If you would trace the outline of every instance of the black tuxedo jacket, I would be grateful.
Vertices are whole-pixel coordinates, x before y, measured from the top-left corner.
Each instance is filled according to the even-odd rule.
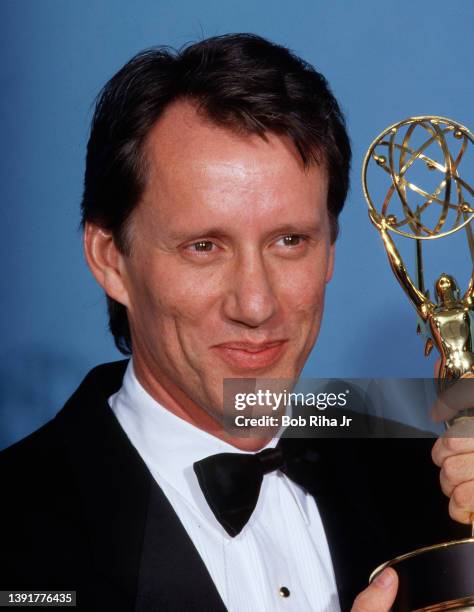
[[[55,418],[29,437],[0,453],[0,590],[76,590],[78,609],[89,612],[222,611],[226,609],[197,551],[172,508],[108,407],[107,398],[120,388],[126,362],[119,362],[94,368]],[[305,445],[299,460],[295,461],[290,476],[315,496],[329,542],[342,609],[349,611],[355,596],[365,587],[371,570],[385,560],[419,546],[465,536],[465,528],[448,519],[447,500],[440,491],[437,468],[430,462],[431,439],[289,439],[284,441],[290,451]]]

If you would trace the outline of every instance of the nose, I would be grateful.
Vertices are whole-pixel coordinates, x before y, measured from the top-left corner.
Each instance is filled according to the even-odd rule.
[[[274,316],[277,311],[278,304],[274,286],[275,282],[261,253],[256,251],[244,254],[237,258],[228,282],[227,290],[224,301],[224,313],[226,318],[246,326],[255,328],[264,324]]]

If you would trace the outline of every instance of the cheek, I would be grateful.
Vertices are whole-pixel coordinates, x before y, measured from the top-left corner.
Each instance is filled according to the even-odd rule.
[[[147,270],[147,274],[135,275],[130,309],[133,320],[147,324],[148,332],[159,329],[160,333],[169,332],[168,326],[172,324],[179,325],[187,323],[196,325],[204,319],[219,295],[220,279],[211,273],[206,274],[204,281],[202,270],[190,271],[175,265],[165,257],[160,261],[141,267],[142,270]]]
[[[289,316],[297,316],[301,318],[310,319],[317,318],[322,311],[325,291],[325,280],[326,276],[323,267],[311,265],[299,269],[295,269],[282,280],[282,301]]]

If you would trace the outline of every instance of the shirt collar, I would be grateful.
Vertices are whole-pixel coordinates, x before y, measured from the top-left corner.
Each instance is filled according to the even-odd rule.
[[[196,508],[215,525],[216,521],[210,510],[200,489],[193,468],[195,462],[212,455],[225,452],[240,453],[248,452],[237,448],[218,438],[200,429],[169,411],[152,397],[142,386],[135,375],[131,358],[126,370],[121,389],[109,399],[109,403],[117,418],[153,475],[158,482],[164,481],[182,496],[187,503]],[[295,485],[289,487],[306,521],[308,518],[304,491]],[[279,441],[275,437],[264,448],[274,448]]]

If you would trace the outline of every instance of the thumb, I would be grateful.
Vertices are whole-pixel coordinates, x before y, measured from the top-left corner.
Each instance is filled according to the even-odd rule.
[[[383,572],[378,575],[367,588],[358,595],[355,601],[351,612],[389,612],[394,602],[398,587],[398,577],[395,571],[391,568],[386,568]]]

